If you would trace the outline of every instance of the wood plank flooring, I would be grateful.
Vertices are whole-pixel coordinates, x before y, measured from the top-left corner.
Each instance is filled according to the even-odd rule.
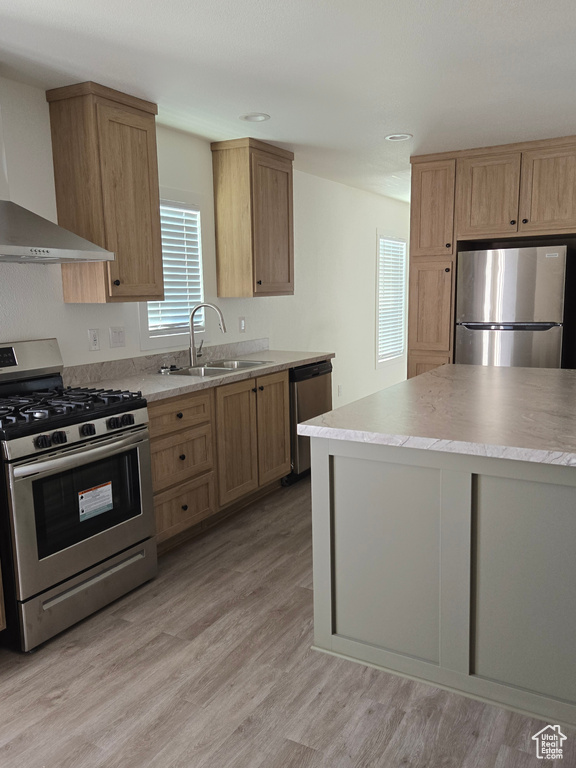
[[[310,650],[312,638],[310,483],[302,482],[290,488],[281,489],[244,512],[161,558],[159,577],[26,656],[0,649],[0,767],[11,768],[534,768],[543,764],[536,758],[531,737],[545,724],[435,688]],[[576,734],[569,733],[562,767],[576,766]]]

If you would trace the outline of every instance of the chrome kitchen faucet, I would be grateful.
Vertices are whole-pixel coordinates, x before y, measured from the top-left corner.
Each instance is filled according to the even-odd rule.
[[[196,351],[194,335],[194,316],[197,311],[202,308],[210,308],[218,314],[220,330],[224,333],[226,332],[226,325],[221,310],[215,305],[208,303],[202,303],[195,306],[190,316],[190,362],[192,367],[197,366],[197,359],[202,353]],[[200,348],[202,347],[202,342]]]

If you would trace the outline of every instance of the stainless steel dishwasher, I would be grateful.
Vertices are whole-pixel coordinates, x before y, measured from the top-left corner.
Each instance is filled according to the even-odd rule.
[[[331,381],[332,363],[327,360],[317,363],[304,365],[291,369],[289,373],[290,387],[291,448],[292,456],[292,474],[286,478],[286,484],[293,482],[303,473],[310,468],[310,442],[308,437],[297,435],[297,424],[332,410],[332,388]]]

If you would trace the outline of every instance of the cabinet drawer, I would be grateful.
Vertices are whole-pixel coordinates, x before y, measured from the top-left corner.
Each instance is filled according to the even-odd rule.
[[[160,436],[212,420],[212,390],[207,390],[198,393],[149,404],[148,408],[150,420],[149,424],[150,434],[152,438]]]
[[[189,430],[180,432],[165,438],[153,440],[151,444],[152,474],[153,490],[157,492],[173,485],[181,483],[201,473],[212,469],[213,462],[212,453],[212,428],[209,423]]]
[[[215,478],[213,473],[209,473],[185,484],[156,495],[154,501],[157,530],[157,542],[162,542],[198,523],[216,512]]]

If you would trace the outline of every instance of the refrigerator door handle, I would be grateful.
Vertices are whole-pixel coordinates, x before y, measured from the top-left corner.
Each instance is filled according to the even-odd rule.
[[[505,324],[481,322],[471,322],[467,323],[457,323],[468,330],[488,331],[492,330],[497,331],[547,331],[554,327],[560,327],[562,323],[521,323]]]

